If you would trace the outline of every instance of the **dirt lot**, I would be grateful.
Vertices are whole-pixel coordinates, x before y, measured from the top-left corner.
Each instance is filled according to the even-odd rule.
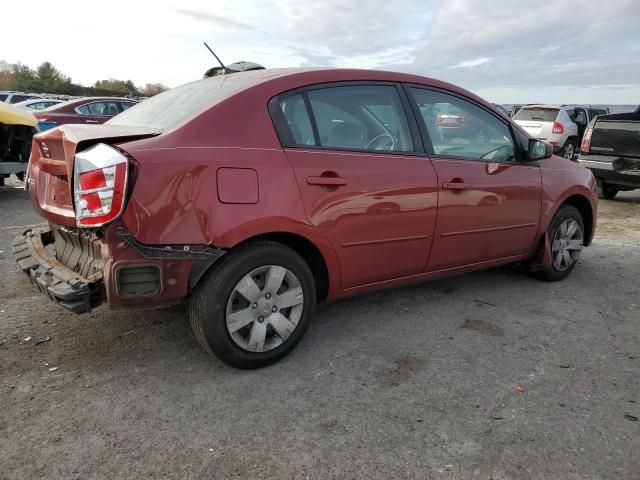
[[[52,478],[251,478],[302,479],[352,478],[481,479],[638,479],[640,472],[640,192],[621,194],[618,202],[601,201],[597,241],[584,253],[577,269],[564,283],[542,283],[511,267],[354,298],[322,307],[303,342],[282,362],[266,369],[246,372],[230,369],[199,350],[181,308],[152,312],[112,313],[103,308],[83,317],[68,313],[37,294],[15,264],[10,251],[11,239],[28,225],[40,223],[22,190],[0,187],[0,479]]]

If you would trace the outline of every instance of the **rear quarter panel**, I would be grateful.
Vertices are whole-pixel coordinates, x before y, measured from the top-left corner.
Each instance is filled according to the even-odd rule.
[[[325,260],[330,277],[329,294],[337,292],[339,284],[339,268],[335,254],[329,242],[307,219],[290,163],[280,148],[190,146],[135,149],[127,145],[127,152],[133,156],[137,165],[136,179],[122,221],[139,242],[156,245],[179,244],[192,244],[213,245],[223,248],[231,248],[248,239],[268,233],[287,232],[299,235],[310,241],[319,249]],[[218,169],[253,169],[258,175],[258,199],[256,203],[224,203],[220,201],[217,190]]]

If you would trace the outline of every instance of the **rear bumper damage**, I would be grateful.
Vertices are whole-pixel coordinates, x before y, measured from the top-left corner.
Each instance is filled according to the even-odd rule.
[[[116,310],[147,309],[164,307],[180,303],[188,294],[208,268],[224,254],[225,250],[209,246],[191,245],[147,245],[139,243],[122,225],[112,225],[100,230],[83,230],[52,226],[48,228],[28,230],[13,241],[13,253],[20,267],[37,287],[53,301],[75,313],[85,313],[103,303]]]
[[[21,269],[28,275],[31,282],[35,285],[53,301],[75,313],[83,313],[88,312],[102,303],[104,298],[102,276],[101,271],[91,275],[91,279],[85,278],[59,262],[47,251],[46,246],[54,242],[54,236],[51,228],[28,230],[13,241],[13,253]]]

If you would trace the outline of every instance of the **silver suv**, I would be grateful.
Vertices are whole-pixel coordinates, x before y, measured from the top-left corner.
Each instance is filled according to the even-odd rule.
[[[553,105],[538,104],[523,106],[512,118],[531,135],[535,138],[546,141],[552,144],[555,152],[565,158],[572,159],[577,152],[585,130],[588,124],[595,116],[608,113],[607,108],[596,108],[587,106],[565,105]]]

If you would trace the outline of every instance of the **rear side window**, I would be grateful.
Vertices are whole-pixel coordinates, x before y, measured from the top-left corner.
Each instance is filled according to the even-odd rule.
[[[6,94],[0,94],[0,101],[4,102],[7,98],[9,96]]]
[[[312,125],[305,104],[302,94],[295,94],[284,99],[278,102],[279,106],[286,121],[291,137],[293,144],[298,146],[309,145],[315,145],[315,140]]]
[[[513,118],[514,120],[535,121],[554,122],[560,110],[551,108],[524,107],[518,111]]]
[[[357,86],[343,86],[314,89],[308,92],[312,112],[317,126],[319,145],[323,147],[351,150],[369,150],[395,152],[407,152],[415,150],[413,144],[407,120],[396,87],[387,85],[359,85]]]
[[[457,96],[437,91],[419,88],[411,88],[411,92],[423,119],[426,129],[431,141],[434,155],[441,157],[449,157],[496,162],[511,162],[516,160],[516,151],[512,135],[508,126],[494,115],[474,104]]]

